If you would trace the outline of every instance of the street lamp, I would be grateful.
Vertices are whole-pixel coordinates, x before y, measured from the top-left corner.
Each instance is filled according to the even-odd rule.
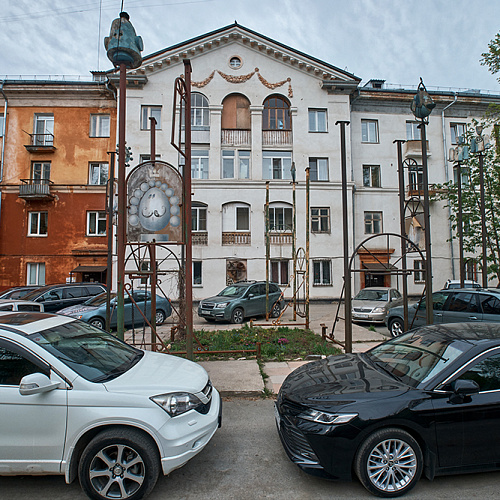
[[[427,91],[421,77],[417,92],[411,104],[411,109],[415,117],[420,120],[422,159],[423,187],[424,203],[424,223],[425,241],[426,263],[425,261],[426,316],[427,324],[433,324],[432,281],[431,251],[430,230],[429,193],[427,155],[426,132],[426,126],[428,123],[428,118],[435,106],[435,104]]]

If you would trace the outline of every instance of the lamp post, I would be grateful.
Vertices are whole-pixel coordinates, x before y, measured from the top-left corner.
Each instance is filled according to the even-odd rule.
[[[424,223],[426,260],[425,264],[426,302],[426,320],[427,324],[433,324],[432,282],[431,246],[430,235],[429,191],[428,176],[427,154],[426,133],[426,126],[428,123],[428,117],[436,105],[432,100],[425,87],[421,77],[417,92],[411,104],[411,109],[415,117],[420,120],[422,157],[424,210]]]

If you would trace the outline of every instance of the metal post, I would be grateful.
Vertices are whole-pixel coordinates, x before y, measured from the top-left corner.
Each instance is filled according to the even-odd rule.
[[[405,204],[404,195],[405,191],[404,176],[404,169],[402,157],[402,144],[406,142],[405,140],[396,140],[392,142],[397,144],[398,164],[399,192],[400,222],[400,230],[401,236],[406,236],[405,219]],[[408,331],[408,296],[407,273],[403,273],[402,288],[404,315],[404,326],[403,324],[404,331]],[[401,237],[401,246],[402,268],[406,270],[407,269],[406,250],[406,240]]]
[[[151,264],[150,269],[152,273],[150,276],[151,282],[150,281],[151,301],[151,315],[150,319],[151,327],[151,342],[152,350],[156,352],[156,286],[157,280],[156,257],[156,246],[155,242],[148,244],[149,249],[150,261]]]
[[[113,244],[113,215],[114,193],[115,169],[115,158],[116,152],[107,152],[110,156],[110,169],[108,183],[108,213],[107,240],[108,244],[107,267],[106,288],[107,286],[106,295],[106,324],[105,328],[109,333],[110,329],[111,309],[110,303],[111,299],[112,277],[112,266]]]
[[[484,175],[484,164],[483,162],[484,156],[481,151],[479,154],[479,166],[480,188],[480,208],[481,218],[482,240],[482,287],[487,289],[488,285],[488,279],[487,256],[487,233],[486,229],[485,206],[485,198]]]
[[[126,232],[126,207],[125,158],[126,92],[126,67],[125,63],[120,63],[119,101],[119,117],[118,166],[118,204],[117,255],[117,335],[119,339],[124,340],[124,302],[125,258]]]
[[[310,282],[310,269],[309,265],[310,249],[310,168],[306,166],[306,253],[305,264],[306,268],[305,272],[306,276],[305,283],[306,300],[305,305],[306,329],[309,329],[309,304]]]
[[[270,238],[269,231],[270,233],[269,208],[269,181],[266,181],[266,193],[265,216],[265,220],[266,242],[266,288],[266,321],[269,320],[269,291],[268,287],[269,277],[269,272],[270,250]]]
[[[465,283],[464,253],[463,244],[463,224],[462,201],[462,195],[461,172],[461,163],[459,160],[457,163],[458,185],[457,183],[458,197],[458,216],[457,221],[459,237],[459,255],[460,287],[463,288]]]
[[[429,199],[428,168],[426,138],[426,124],[423,118],[419,126],[421,133],[422,158],[424,203],[424,222],[426,262],[425,263],[426,303],[426,318],[427,324],[433,324],[432,279],[432,262],[431,257],[430,222]]]
[[[185,156],[184,179],[184,206],[185,246],[186,250],[185,255],[185,286],[186,294],[185,298],[186,304],[186,344],[187,358],[193,360],[193,313],[192,290],[192,235],[191,192],[191,76],[192,70],[190,60],[184,58],[184,71],[186,87],[185,126]]]
[[[297,317],[297,300],[296,296],[297,292],[297,270],[296,247],[296,237],[297,233],[296,222],[296,182],[293,182],[293,223],[292,246],[293,268],[293,320],[296,321]]]
[[[349,242],[348,219],[347,180],[346,138],[345,129],[346,125],[349,125],[350,121],[337,121],[336,125],[340,124],[341,142],[341,164],[342,186],[342,204],[343,226],[343,249],[344,271],[345,297],[345,309],[344,313],[345,319],[345,353],[352,353],[352,316],[351,303],[352,299],[351,284],[351,279],[349,265]]]

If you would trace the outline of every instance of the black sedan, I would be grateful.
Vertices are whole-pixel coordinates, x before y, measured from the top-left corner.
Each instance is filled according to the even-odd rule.
[[[288,376],[281,387],[276,403],[276,422],[283,445],[290,459],[306,472],[335,479],[351,480],[355,475],[371,493],[383,497],[401,496],[415,486],[422,473],[430,480],[439,475],[500,469],[500,325],[491,323],[457,324],[428,325],[390,340],[364,353],[333,356],[303,365]]]

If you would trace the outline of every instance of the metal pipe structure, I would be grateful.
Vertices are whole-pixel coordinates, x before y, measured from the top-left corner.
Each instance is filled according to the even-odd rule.
[[[297,269],[296,246],[296,237],[297,233],[296,222],[296,171],[295,164],[293,161],[292,166],[292,204],[293,208],[292,237],[292,245],[293,267],[293,320],[296,321],[297,313],[297,302],[296,298],[297,288]]]
[[[309,304],[310,282],[309,264],[310,252],[310,169],[308,166],[306,169],[306,250],[305,267],[306,265],[305,274],[306,301],[305,305],[306,329],[309,329]]]
[[[347,192],[347,179],[346,140],[345,127],[351,122],[347,121],[337,121],[335,125],[340,125],[341,145],[341,164],[342,186],[342,201],[343,223],[343,248],[345,296],[344,316],[345,318],[345,353],[352,353],[352,313],[351,304],[352,300],[351,283],[351,277],[349,263],[349,249],[348,216],[347,209],[348,205]]]
[[[484,175],[484,156],[482,152],[479,152],[478,156],[479,158],[479,166],[480,188],[480,204],[481,222],[482,244],[482,287],[487,289],[488,285],[488,278],[487,255],[487,232],[486,228],[485,207],[485,198]]]
[[[266,297],[266,321],[270,320],[269,319],[269,285],[268,287],[269,279],[269,271],[270,249],[270,237],[269,232],[270,232],[269,209],[269,181],[266,181],[266,191],[265,214],[265,220],[266,242]]]
[[[125,120],[126,116],[126,64],[121,62],[120,67],[119,100],[119,129],[118,152],[118,217],[117,240],[117,337],[124,341],[124,296],[126,229],[126,184],[125,179],[126,175],[125,168],[125,130],[126,124]]]
[[[404,176],[404,169],[402,157],[402,144],[406,142],[405,140],[396,140],[392,142],[397,144],[398,166],[399,190],[400,223],[400,228],[401,236],[406,236],[405,219],[405,204],[404,195],[405,191]],[[404,272],[402,282],[403,307],[404,309],[404,331],[408,331],[408,297],[407,274]],[[402,268],[407,269],[406,248],[406,241],[401,237],[401,250]]]
[[[110,170],[108,182],[108,215],[107,240],[108,244],[107,265],[106,288],[107,286],[106,295],[106,320],[105,327],[106,331],[110,332],[111,311],[111,307],[110,303],[111,299],[112,277],[112,266],[113,244],[113,217],[114,193],[115,171],[115,158],[116,152],[112,151],[107,153],[110,155]]]
[[[457,183],[458,207],[458,221],[457,219],[459,238],[459,265],[460,287],[463,288],[465,284],[465,273],[464,260],[463,237],[463,221],[462,198],[462,181],[461,177],[462,173],[461,168],[461,163],[459,160],[457,163],[458,185]]]

